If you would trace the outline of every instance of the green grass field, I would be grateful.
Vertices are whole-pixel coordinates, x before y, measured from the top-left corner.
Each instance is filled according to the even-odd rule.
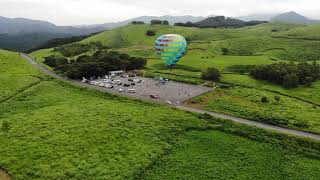
[[[87,177],[109,179],[125,179],[131,177],[150,164],[169,148],[171,142],[188,128],[195,127],[205,127],[207,123],[192,114],[169,108],[99,93],[82,89],[53,80],[47,80],[28,88],[10,99],[0,104],[0,124],[6,121],[11,125],[9,131],[0,130],[0,167],[6,170],[17,179],[83,179]],[[2,73],[3,82],[8,82],[5,86],[1,86],[1,92],[7,92],[8,87],[13,94],[20,89],[15,84],[23,79],[29,83],[33,83],[28,75],[39,75],[38,71],[25,61],[13,53],[1,51],[1,57],[8,57],[1,60],[1,67],[6,67],[16,71]],[[17,76],[9,76],[11,73]]]
[[[269,144],[261,142],[255,142],[242,137],[232,135],[217,131],[205,131],[203,132],[191,131],[181,138],[176,144],[174,149],[153,166],[146,171],[143,178],[148,179],[234,179],[312,179],[320,176],[320,161],[315,159],[310,159],[286,150],[273,147]]]
[[[29,86],[37,83],[40,82],[41,78],[45,77],[37,70],[29,66],[27,66],[28,64],[19,57],[18,53],[9,52],[9,51],[0,50],[0,63],[1,67],[0,72],[0,79],[1,83],[0,94],[0,102],[8,98],[18,92]]]
[[[319,36],[318,25],[307,26],[301,25],[282,24],[264,24],[256,26],[236,29],[205,29],[165,26],[135,25],[130,25],[98,34],[82,41],[82,43],[86,43],[99,41],[115,50],[127,53],[131,55],[149,58],[145,71],[146,76],[161,76],[173,80],[196,84],[202,84],[206,82],[200,79],[202,71],[209,67],[214,67],[219,69],[223,74],[221,83],[230,85],[236,87],[228,90],[224,89],[219,92],[212,92],[208,101],[199,101],[196,97],[197,106],[205,109],[243,117],[260,121],[267,120],[271,117],[282,117],[290,122],[287,126],[292,128],[296,128],[302,124],[307,124],[301,129],[305,130],[320,133],[319,120],[319,108],[312,106],[320,104],[320,81],[316,82],[310,87],[301,87],[293,89],[285,89],[279,86],[263,81],[256,80],[245,74],[240,74],[229,70],[230,67],[236,65],[250,65],[269,64],[285,60],[318,60],[320,41],[304,40],[302,35]],[[188,53],[179,63],[174,69],[168,69],[160,59],[155,54],[153,48],[156,37],[167,33],[178,33],[192,40],[190,44]],[[273,101],[274,96],[280,96],[283,101],[281,101],[281,108],[272,104],[261,104],[259,101],[264,95]],[[49,55],[48,50],[42,50],[31,54],[41,59],[45,54]],[[152,37],[146,36],[145,32],[150,29],[155,29],[157,35]],[[231,56],[221,55],[221,47],[229,48]],[[294,34],[301,39],[283,39],[283,36],[294,36],[284,34]],[[218,96],[223,103],[215,101]]]
[[[46,78],[35,85],[24,89],[20,92],[20,87],[15,83],[23,79],[29,83],[33,83],[28,75],[44,76],[33,67],[14,53],[1,51],[1,55],[0,66],[12,70],[12,72],[2,72],[1,79],[8,83],[0,88],[5,93],[9,87],[11,94],[15,94],[11,99],[0,103],[0,126],[5,122],[9,123],[9,128],[0,130],[0,168],[5,170],[16,179],[85,179],[89,177],[93,179],[131,179],[143,173],[145,169],[157,162],[166,152],[171,152],[180,151],[179,147],[172,146],[177,142],[188,142],[192,145],[199,146],[189,136],[195,133],[206,133],[201,131],[206,129],[219,128],[219,126],[229,126],[215,122],[211,122],[197,115],[166,107],[115,96],[80,88],[54,80]],[[217,147],[222,153],[216,162],[222,165],[222,172],[228,172],[229,168],[223,163],[229,155],[229,147],[234,146],[236,141],[241,148],[253,144],[258,146],[256,142],[226,133],[213,132],[209,138],[223,139]],[[312,156],[308,158],[301,152],[295,159],[300,162],[296,164],[295,168],[302,169],[306,172],[314,172],[319,170],[317,164],[319,160]],[[294,152],[299,149],[303,151],[310,148],[308,143],[298,143],[294,140],[287,137],[262,135],[267,142],[277,138],[281,139],[280,143],[289,143],[284,147],[290,147],[295,144]],[[261,154],[268,154],[270,149],[274,151],[270,154],[275,158],[273,162],[281,162],[283,158],[283,149],[270,143],[264,143]],[[265,155],[261,155],[260,161],[250,161],[251,165],[246,168],[262,168],[260,164],[265,162]],[[194,164],[190,164],[194,170],[193,174],[201,175],[205,173]],[[293,171],[292,165],[288,163],[280,167],[288,168],[288,173]],[[278,171],[278,166],[272,166],[265,171]],[[315,146],[312,151],[318,152],[317,143],[309,142]],[[172,175],[165,176],[162,172],[158,174],[164,178],[171,179]],[[198,163],[207,163],[207,159],[197,159]],[[184,151],[197,156],[191,148]],[[248,163],[245,159],[237,159],[238,163]],[[198,146],[202,151],[210,151],[206,147]],[[201,136],[202,141],[206,141],[209,137]],[[317,177],[317,174],[308,174],[308,177]],[[259,150],[248,150],[248,154]],[[178,169],[183,170],[182,161]],[[232,177],[234,172],[224,175]],[[194,131],[187,133],[191,128],[200,132]],[[239,152],[245,158],[249,156]],[[211,149],[212,154],[217,149]],[[244,135],[249,131],[243,130]],[[296,173],[292,177],[299,177]],[[15,78],[17,73],[20,79]],[[254,157],[259,158],[260,153]],[[255,131],[255,136],[260,133]]]

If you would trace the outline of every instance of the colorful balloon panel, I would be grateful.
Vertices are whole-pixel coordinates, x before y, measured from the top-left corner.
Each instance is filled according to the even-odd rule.
[[[177,64],[177,63],[187,52],[187,43],[184,37],[181,36],[176,34],[166,34],[168,35],[163,35],[159,37],[156,41],[155,49],[156,49],[157,54],[159,54],[164,61],[165,59],[166,64],[170,66]]]

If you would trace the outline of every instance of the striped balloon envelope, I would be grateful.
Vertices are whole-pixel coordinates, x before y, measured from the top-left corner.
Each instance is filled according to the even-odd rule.
[[[156,48],[157,55],[158,53],[161,57],[161,59],[165,60],[165,61],[168,66],[172,66],[176,64],[187,52],[187,43],[184,37],[176,34],[166,34],[168,35],[163,35],[159,37],[156,41],[155,50]]]

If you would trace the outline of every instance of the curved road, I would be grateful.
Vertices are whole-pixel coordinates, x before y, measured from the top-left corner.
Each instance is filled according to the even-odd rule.
[[[274,131],[279,133],[283,133],[300,137],[313,139],[314,140],[320,141],[320,136],[318,135],[305,132],[279,127],[249,120],[235,117],[227,115],[211,112],[183,105],[170,105],[163,101],[140,96],[133,94],[125,94],[112,91],[106,88],[103,88],[91,85],[77,81],[69,79],[60,75],[56,74],[37,62],[26,54],[21,53],[21,56],[39,69],[44,73],[48,75],[57,79],[83,87],[87,88],[91,88],[110,93],[111,94],[135,98],[150,102],[164,104],[168,106],[174,107],[178,109],[191,112],[200,113],[204,114],[205,113],[209,114],[214,117],[230,120],[234,122],[251,126],[253,126],[264,129]]]

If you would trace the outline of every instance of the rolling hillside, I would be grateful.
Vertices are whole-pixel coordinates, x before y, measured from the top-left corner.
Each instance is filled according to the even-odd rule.
[[[306,41],[293,39],[285,39],[278,37],[279,34],[284,33],[288,33],[291,31],[312,31],[314,37],[315,36],[319,35],[319,30],[317,33],[315,29],[319,27],[320,25],[316,25],[312,28],[301,25],[279,24],[264,24],[258,26],[233,29],[206,29],[190,28],[167,26],[152,26],[148,25],[128,26],[123,27],[96,35],[82,41],[84,43],[100,41],[105,45],[116,49],[123,48],[127,51],[138,52],[139,48],[143,47],[142,54],[147,52],[144,50],[152,49],[155,38],[161,34],[172,33],[180,34],[191,40],[190,45],[190,49],[197,48],[221,54],[221,48],[227,48],[231,51],[229,55],[265,55],[274,57],[278,59],[287,60],[320,60],[319,49],[320,45],[320,41]],[[150,29],[154,29],[158,33],[155,37],[149,37],[145,36],[145,32]]]
[[[298,169],[307,178],[318,177],[319,169],[319,147],[318,143],[263,131],[256,129],[233,124],[205,116],[185,112],[167,107],[152,104],[77,87],[46,77],[15,53],[6,51],[0,51],[1,82],[6,82],[6,86],[0,86],[0,92],[5,92],[0,103],[0,137],[0,170],[4,170],[15,179],[85,179],[89,177],[96,179],[116,179],[151,178],[170,179],[179,174],[191,176],[201,175],[202,179],[210,179],[214,177],[228,177],[241,178],[258,177],[264,179],[285,177],[289,175],[294,178],[302,177],[294,172]],[[182,161],[172,161],[176,157],[187,157],[198,162],[189,161],[188,166]],[[277,172],[271,175],[267,173],[260,173],[266,163],[272,164],[265,172]],[[240,167],[251,170],[245,173],[238,173]],[[279,171],[279,162],[285,171]],[[175,172],[170,171],[174,164]],[[188,174],[184,173],[187,167],[189,170]],[[205,172],[207,168],[211,168],[210,172]],[[231,151],[230,147],[238,147]],[[207,164],[213,161],[217,164]],[[219,176],[223,171],[225,176]]]
[[[284,24],[275,23],[277,24],[266,24],[250,27],[235,29],[206,29],[166,26],[135,25],[131,25],[104,32],[79,42],[85,44],[92,42],[101,42],[106,46],[110,47],[114,50],[123,52],[132,55],[145,57],[149,59],[146,68],[144,72],[146,76],[162,76],[174,80],[197,84],[202,84],[206,82],[200,78],[202,71],[209,67],[217,67],[222,73],[222,82],[216,86],[218,89],[206,95],[201,96],[186,103],[192,106],[215,112],[223,113],[263,122],[311,132],[320,134],[320,127],[318,122],[320,101],[320,81],[316,82],[310,87],[306,87],[302,86],[294,89],[288,89],[262,81],[254,79],[246,73],[235,72],[232,68],[235,66],[242,66],[268,64],[284,61],[291,61],[295,62],[299,61],[316,60],[320,59],[319,49],[320,45],[320,41],[300,39],[285,39],[277,36],[293,31],[302,31],[309,32],[314,36],[318,36],[319,32],[315,31],[317,25],[311,26]],[[154,42],[157,36],[168,33],[176,33],[185,36],[189,41],[189,49],[188,53],[178,65],[173,69],[168,69],[154,52]],[[42,58],[52,54],[52,50],[44,50],[31,53],[41,62]],[[152,29],[156,31],[156,36],[147,36],[146,31]],[[260,101],[262,97],[267,97],[271,103],[265,104]],[[278,104],[273,101],[275,96],[279,96],[283,100]],[[226,48],[230,51],[225,56],[222,52],[222,48]],[[69,58],[74,59],[80,55]],[[302,33],[296,36],[301,37]]]

